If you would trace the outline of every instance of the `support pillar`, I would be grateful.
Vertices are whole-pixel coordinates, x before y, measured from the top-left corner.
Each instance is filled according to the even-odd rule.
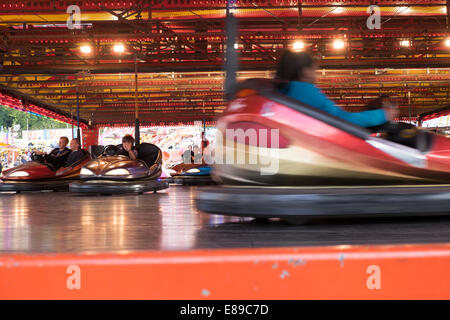
[[[98,145],[99,141],[98,142],[99,136],[99,132],[98,128],[92,127],[87,128],[89,129],[82,129],[82,148],[89,151],[90,150],[90,146],[94,145]]]

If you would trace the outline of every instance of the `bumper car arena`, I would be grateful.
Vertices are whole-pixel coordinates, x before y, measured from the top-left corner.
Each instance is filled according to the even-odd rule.
[[[360,1],[224,1],[220,0],[106,1],[6,1],[0,3],[0,299],[288,300],[323,299],[450,299],[450,0]]]

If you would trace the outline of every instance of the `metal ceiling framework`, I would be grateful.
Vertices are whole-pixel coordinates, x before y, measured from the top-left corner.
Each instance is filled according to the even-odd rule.
[[[73,116],[78,92],[82,122],[98,126],[132,124],[134,120],[135,86],[134,80],[135,62],[138,70],[138,104],[141,124],[188,123],[198,120],[212,121],[224,108],[222,67],[226,40],[224,26],[226,0],[109,1],[17,0],[0,2],[0,84],[6,88],[13,89],[65,116]],[[239,38],[237,49],[240,55],[240,67],[239,78],[270,77],[282,51],[292,47],[294,41],[303,40],[307,49],[318,57],[320,66],[319,85],[337,104],[351,111],[358,111],[370,99],[383,94],[395,95],[401,108],[403,117],[412,116],[449,104],[450,48],[444,45],[444,40],[450,37],[449,24],[450,1],[436,0],[393,1],[389,0],[369,1],[344,0],[336,1],[255,0],[251,1],[235,1],[233,12],[239,23]],[[381,29],[369,30],[365,24],[369,15],[367,8],[372,4],[379,5],[381,14]],[[66,22],[69,15],[66,11],[69,5],[79,5],[82,19],[80,28],[68,30]],[[112,45],[123,42],[127,51],[119,55],[112,52]],[[332,47],[333,39],[342,39],[346,46],[340,52]],[[78,48],[83,44],[91,45],[94,53],[84,56]],[[400,40],[410,40],[410,47],[400,46]]]

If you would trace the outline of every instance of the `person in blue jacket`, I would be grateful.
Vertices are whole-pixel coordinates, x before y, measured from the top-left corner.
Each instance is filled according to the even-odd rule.
[[[276,75],[276,79],[287,83],[280,89],[283,93],[308,105],[315,107],[359,126],[366,127],[378,126],[394,119],[398,114],[398,109],[394,108],[384,108],[379,109],[360,112],[347,112],[335,105],[315,84],[317,77],[316,73],[317,67],[312,57],[308,54],[304,52],[297,52],[285,51],[282,56],[277,68]]]

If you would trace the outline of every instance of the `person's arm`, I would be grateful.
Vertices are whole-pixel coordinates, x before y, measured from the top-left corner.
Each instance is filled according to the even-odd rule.
[[[364,127],[370,127],[380,125],[386,123],[389,119],[389,115],[382,109],[373,110],[360,112],[347,112],[335,105],[335,103],[329,99],[323,92],[314,85],[310,85],[308,88],[308,95],[313,101],[311,105],[333,115],[343,119],[356,125]],[[304,93],[304,89],[296,91],[297,88],[294,85],[293,89],[293,93],[291,90],[290,95],[294,97],[296,96],[301,97]]]
[[[137,159],[137,155],[135,150],[131,149],[127,151],[129,152],[128,153],[131,160],[135,160]]]
[[[65,158],[69,156],[72,152],[70,149],[66,149],[58,156],[61,157],[65,157]]]
[[[370,127],[380,125],[386,123],[388,120],[388,116],[384,110],[382,109],[371,110],[359,112],[348,112],[340,108],[334,104],[334,102],[329,99],[319,90],[321,104],[324,110],[331,114],[348,121],[359,126],[366,127]]]
[[[59,148],[57,148],[53,149],[50,153],[46,154],[45,153],[41,154],[45,157],[43,158],[53,157],[57,157],[57,155]]]
[[[47,160],[53,157],[55,157],[55,155],[54,151],[58,149],[53,149],[50,153],[46,154],[47,153],[43,153],[41,154],[45,161],[49,161]]]
[[[80,150],[78,151],[71,152],[66,161],[64,167],[68,167],[73,165],[78,162],[84,157],[84,153]]]
[[[70,166],[73,162],[76,162],[73,159],[73,153],[71,153],[67,158],[67,159],[63,167],[66,168]]]

